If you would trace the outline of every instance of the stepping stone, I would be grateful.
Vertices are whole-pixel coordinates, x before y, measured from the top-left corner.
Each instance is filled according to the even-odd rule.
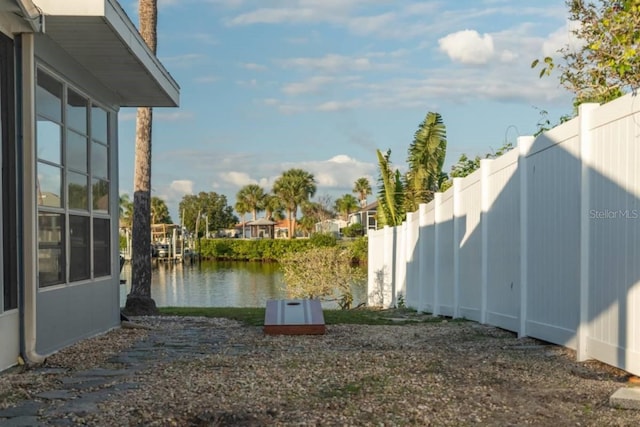
[[[0,410],[0,418],[10,418],[19,417],[36,416],[39,410],[43,407],[43,403],[32,401],[23,401],[20,405]]]
[[[50,391],[46,391],[38,394],[35,396],[47,400],[68,400],[72,399],[76,397],[76,395],[66,390],[54,390]]]
[[[610,405],[616,407],[616,408],[640,410],[640,388],[619,388],[610,398]]]
[[[45,426],[42,424],[38,421],[38,417],[34,416],[21,416],[19,417],[11,418],[7,420],[0,419],[0,427],[32,427]]]

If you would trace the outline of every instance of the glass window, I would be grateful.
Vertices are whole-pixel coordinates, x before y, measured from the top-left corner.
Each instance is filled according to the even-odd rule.
[[[57,208],[62,207],[62,188],[61,179],[62,169],[58,167],[38,162],[38,190],[37,188],[38,205]]]
[[[111,254],[110,235],[111,237],[110,222],[108,219],[99,219],[95,218],[93,225],[93,244],[94,276],[98,277],[112,274],[111,273]]]
[[[86,280],[90,278],[90,254],[89,241],[90,237],[89,230],[89,217],[70,215],[69,220],[70,257],[69,260],[70,264],[69,277],[70,281]]]
[[[61,122],[62,100],[62,84],[46,73],[42,70],[38,70],[37,75],[36,106],[37,114],[44,116],[56,122]]]
[[[39,117],[37,123],[37,153],[39,159],[48,161],[57,164],[62,164],[61,157],[62,147],[61,128],[58,124]]]
[[[67,131],[67,145],[66,149],[67,155],[67,165],[68,167],[77,171],[87,173],[87,138],[84,136],[72,131]]]
[[[95,105],[92,106],[91,126],[91,130],[92,138],[101,142],[106,143],[108,142],[108,113],[103,109]]]
[[[64,215],[41,212],[38,216],[38,223],[39,227],[38,232],[39,243],[38,260],[39,282],[40,286],[48,286],[63,283],[65,282],[64,236]]]
[[[83,97],[79,94],[68,88],[67,94],[66,125],[82,133],[87,134],[87,99]]]
[[[86,175],[68,172],[67,176],[68,186],[68,194],[69,202],[68,207],[71,209],[75,209],[88,210],[88,188],[87,177]]]
[[[106,146],[100,143],[92,142],[92,175],[95,177],[108,179],[108,168],[109,164],[108,159],[108,150]]]
[[[109,182],[104,180],[94,179],[92,181],[93,201],[93,205],[92,205],[94,212],[103,213],[109,213]]]
[[[37,123],[36,145],[38,149],[37,173],[39,266],[38,270],[40,287],[86,280],[112,275],[112,257],[110,203],[111,187],[109,157],[110,144],[109,123],[112,117],[110,112],[94,104],[90,98],[82,95],[65,82],[60,81],[38,68],[36,101]]]

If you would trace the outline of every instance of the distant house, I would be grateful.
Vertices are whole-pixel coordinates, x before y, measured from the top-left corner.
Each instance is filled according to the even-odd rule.
[[[288,219],[284,219],[282,220],[278,220],[274,225],[274,234],[275,238],[288,238],[289,236],[289,221]]]
[[[348,222],[342,219],[327,219],[322,221],[315,224],[315,232],[320,233],[331,233],[337,236],[340,236],[341,229],[349,225]]]
[[[134,25],[116,0],[1,0],[0,5],[0,125],[2,173],[0,180],[2,196],[2,241],[0,272],[3,278],[0,295],[0,371],[16,364],[20,356],[28,362],[42,362],[44,357],[80,340],[120,326],[118,228],[119,197],[118,190],[118,112],[121,107],[155,106],[178,106],[179,86],[146,45]]]
[[[367,205],[358,211],[349,215],[348,220],[348,225],[359,224],[363,224],[363,229],[365,236],[368,232],[368,230],[377,230],[377,214],[378,202],[377,200]]]
[[[247,224],[250,230],[250,234],[251,238],[268,238],[272,239],[275,238],[275,226],[276,222],[269,220],[265,218],[261,218],[254,221],[248,222]]]

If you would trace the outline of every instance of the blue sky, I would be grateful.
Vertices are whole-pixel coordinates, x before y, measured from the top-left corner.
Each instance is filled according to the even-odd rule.
[[[316,195],[336,198],[351,191],[355,180],[364,176],[375,186],[377,178],[376,150],[392,149],[391,161],[403,171],[415,130],[430,110],[441,114],[447,129],[447,172],[462,154],[483,155],[536,130],[541,110],[548,111],[551,121],[571,112],[571,95],[559,86],[557,76],[542,79],[529,67],[533,59],[554,54],[569,38],[565,0],[446,0],[440,1],[384,0],[159,0],[158,33],[158,56],[181,87],[181,107],[154,109],[152,195],[165,199],[175,222],[179,221],[177,206],[183,195],[214,191],[225,196],[233,207],[236,192],[245,184],[256,183],[270,191],[274,180],[290,167],[302,168],[314,174],[319,186]],[[135,109],[122,109],[119,121],[120,192],[132,194],[135,132]],[[137,2],[122,0],[123,7],[137,26]]]

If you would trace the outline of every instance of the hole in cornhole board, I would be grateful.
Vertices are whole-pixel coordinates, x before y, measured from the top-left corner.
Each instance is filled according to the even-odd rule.
[[[313,299],[301,299],[297,300],[268,300],[266,306],[264,328],[265,334],[272,335],[313,335],[324,334],[326,330],[322,308],[319,300]]]

